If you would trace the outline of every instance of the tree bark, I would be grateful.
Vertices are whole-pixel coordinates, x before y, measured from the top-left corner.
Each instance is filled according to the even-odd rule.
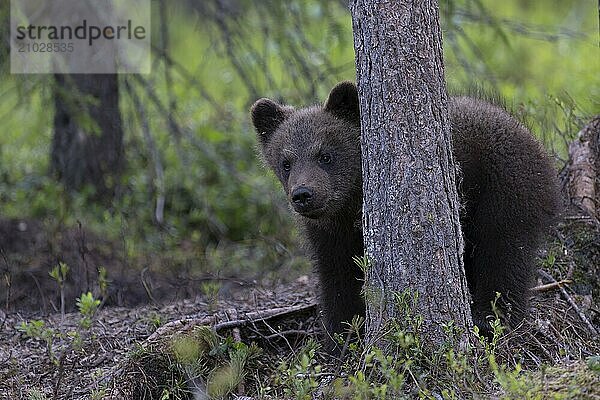
[[[567,165],[561,176],[563,183],[563,189],[566,194],[570,204],[582,210],[597,220],[600,219],[599,207],[600,201],[600,115],[597,115],[580,131],[577,137],[569,146],[569,160]]]
[[[423,317],[421,337],[427,344],[440,345],[446,338],[442,325],[452,321],[463,333],[457,344],[461,347],[466,343],[468,329],[471,325],[469,297],[462,259],[463,243],[459,218],[459,209],[445,85],[438,3],[434,0],[387,1],[383,0],[352,0],[349,5],[352,13],[361,117],[361,137],[364,193],[363,226],[366,253],[371,262],[365,277],[366,315],[366,335],[368,343],[373,343],[389,321],[400,316],[401,309],[394,295],[407,290],[418,293],[417,310],[411,310]]]
[[[74,74],[72,75],[55,75],[55,104],[54,133],[51,152],[51,169],[68,190],[78,190],[88,183],[95,187],[97,196],[103,198],[110,197],[118,181],[123,165],[123,134],[119,103],[118,78],[116,74]]]

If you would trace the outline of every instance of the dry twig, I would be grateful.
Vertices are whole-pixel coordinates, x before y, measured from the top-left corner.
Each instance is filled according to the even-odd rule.
[[[530,289],[533,291],[539,292],[543,292],[551,290],[562,287],[564,285],[566,285],[572,283],[572,280],[568,279],[562,279],[564,280],[552,282],[547,284],[539,285]]]
[[[312,312],[317,307],[315,302],[307,304],[277,308],[252,312],[245,314],[245,318],[235,320],[216,323],[216,316],[211,316],[199,319],[183,319],[170,322],[164,325],[158,329],[148,338],[148,342],[156,341],[167,336],[171,336],[175,333],[180,332],[188,332],[196,326],[203,325],[213,325],[213,329],[217,332],[223,330],[243,327],[253,323],[264,321],[275,318],[280,318],[292,315],[298,313]]]
[[[559,288],[563,297],[575,311],[579,317],[584,323],[587,327],[590,333],[597,337],[598,333],[594,326],[580,309],[574,300],[563,287],[559,285]],[[548,280],[552,283],[557,283],[557,281],[547,272],[540,269],[539,274],[543,277]]]

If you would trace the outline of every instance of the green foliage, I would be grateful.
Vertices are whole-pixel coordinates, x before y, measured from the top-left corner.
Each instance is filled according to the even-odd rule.
[[[353,256],[352,259],[355,264],[360,268],[364,275],[366,275],[370,266],[371,266],[371,261],[367,255],[366,254],[361,257],[357,256]]]
[[[49,274],[61,287],[66,279],[69,268],[65,263],[61,262],[59,262],[59,264],[52,269],[49,273]]]
[[[587,357],[586,362],[587,365],[590,370],[596,373],[600,373],[600,355],[595,355],[597,356],[591,356]]]
[[[210,309],[215,309],[217,305],[218,301],[218,295],[221,288],[220,282],[216,281],[207,281],[202,283],[200,288],[202,293],[206,298],[208,302]]]
[[[457,329],[451,323],[444,327],[448,339],[440,349],[428,349],[419,337],[423,322],[422,316],[414,313],[418,295],[407,290],[401,293],[395,293],[394,297],[399,310],[399,317],[384,327],[378,335],[381,339],[378,343],[367,346],[361,341],[351,344],[349,359],[343,367],[349,379],[345,380],[338,378],[334,383],[335,394],[347,398],[372,399],[409,398],[416,396],[428,398],[434,393],[442,392],[448,395],[456,392],[461,383],[474,383],[473,370],[467,367],[472,360],[468,352],[456,354],[454,349],[460,335]],[[385,348],[378,347],[385,342]]]
[[[27,395],[27,400],[47,400],[48,398],[45,393],[37,389],[29,389],[27,392],[26,397]]]
[[[90,395],[90,400],[101,400],[105,399],[106,395],[106,391],[103,389],[95,389],[94,391],[93,389]]]
[[[59,355],[72,350],[79,351],[83,350],[85,340],[89,335],[89,331],[92,325],[92,319],[101,301],[95,299],[90,292],[81,295],[76,304],[81,316],[79,324],[80,330],[70,330],[65,332],[51,328],[46,326],[45,322],[41,320],[33,320],[21,322],[16,328],[27,337],[33,339],[43,341],[46,347],[46,353],[48,358],[55,366],[59,367],[61,362],[62,357]],[[57,267],[53,268],[51,274],[56,280],[64,279],[69,268],[64,263],[60,263]],[[61,345],[56,349],[57,343]]]
[[[136,393],[143,397],[181,399],[190,397],[195,387],[212,400],[230,398],[235,392],[254,398],[310,399],[314,398],[335,399],[455,399],[472,398],[539,399],[545,398],[566,399],[586,398],[600,381],[596,357],[589,357],[588,362],[556,367],[543,366],[539,371],[524,371],[518,363],[500,361],[497,349],[505,330],[496,316],[490,339],[478,335],[476,330],[470,345],[459,349],[457,345],[462,338],[461,331],[451,322],[443,326],[444,340],[441,346],[433,347],[423,342],[420,333],[424,323],[422,317],[414,312],[418,296],[410,291],[394,294],[402,315],[382,329],[380,342],[368,346],[358,334],[358,339],[347,343],[341,337],[339,342],[346,345],[344,359],[334,361],[320,352],[320,344],[310,337],[300,350],[284,351],[265,354],[254,344],[248,345],[228,337],[221,337],[209,326],[198,326],[189,331],[138,345],[128,356],[130,363],[125,370],[126,384],[137,386]],[[349,325],[352,331],[360,333],[363,321],[357,318]],[[379,347],[379,343],[387,343],[385,348]]]
[[[150,312],[146,317],[148,321],[151,331],[154,331],[164,324],[164,320],[162,316],[158,313],[154,312]]]
[[[291,360],[282,360],[277,368],[278,373],[275,377],[274,384],[283,391],[285,398],[300,400],[309,400],[319,386],[319,377],[322,371],[322,366],[317,363],[316,356],[319,344],[311,339]]]
[[[404,317],[400,317],[381,330],[381,343],[386,343],[386,349],[374,345],[368,346],[361,340],[350,343],[344,362],[333,372],[328,372],[328,365],[319,363],[316,344],[311,342],[290,360],[285,359],[280,362],[271,385],[275,393],[282,392],[285,398],[309,399],[320,393],[326,398],[363,399],[404,399],[417,398],[436,399],[485,398],[493,396],[509,399],[531,399],[546,398],[539,377],[524,372],[519,364],[511,366],[497,362],[496,347],[505,329],[497,318],[492,324],[492,336],[490,340],[475,333],[478,342],[462,350],[455,350],[462,334],[452,322],[444,326],[445,340],[441,347],[433,348],[425,345],[419,336],[424,319],[413,311],[418,297],[413,293],[407,291],[394,295]],[[330,377],[327,382],[322,377]]]
[[[262,352],[255,344],[247,345],[240,342],[236,342],[230,337],[224,339],[220,337],[209,327],[199,325],[189,334],[179,336],[173,339],[171,345],[171,350],[175,358],[176,363],[172,366],[179,370],[190,379],[206,382],[206,391],[210,399],[220,399],[225,398],[237,388],[239,384],[243,383],[250,369]],[[170,382],[164,390],[171,391]]]
[[[46,348],[46,353],[48,357],[54,364],[58,364],[58,359],[55,353],[53,345],[54,343],[56,333],[54,329],[46,327],[44,321],[38,320],[33,320],[20,323],[17,327],[17,330],[23,333],[27,337],[45,342]]]
[[[498,316],[498,309],[496,304],[500,297],[500,293],[496,293],[496,297],[492,304],[492,308],[497,317],[490,323],[492,330],[492,336],[491,340],[478,335],[478,329],[474,326],[474,331],[477,336],[484,351],[484,359],[487,363],[495,381],[499,384],[505,393],[505,398],[516,399],[530,399],[539,398],[540,394],[540,388],[538,383],[522,373],[521,365],[518,362],[513,368],[506,365],[499,365],[496,360],[496,347],[506,328],[502,325]]]
[[[166,62],[156,51],[150,78],[123,76],[120,81],[127,167],[111,207],[106,208],[94,203],[92,188],[69,194],[47,174],[52,132],[53,85],[49,76],[30,77],[6,76],[0,83],[0,114],[4,129],[0,141],[0,205],[6,217],[46,219],[52,225],[75,226],[79,220],[86,228],[124,244],[126,256],[136,265],[146,265],[160,254],[178,272],[192,264],[195,271],[206,274],[251,275],[284,269],[293,270],[299,264],[288,249],[298,245],[278,184],[260,166],[254,151],[255,140],[246,109],[258,96],[268,96],[294,104],[307,104],[323,99],[334,83],[354,76],[351,18],[344,4],[319,0],[283,2],[268,0],[258,2],[237,2],[235,10],[217,8],[217,2],[182,2],[169,7],[167,20],[153,25],[153,37],[160,43],[159,25],[166,24],[171,42],[167,46],[171,62]],[[441,3],[445,45],[446,75],[450,86],[462,90],[476,84],[493,90],[506,97],[516,113],[529,122],[548,147],[563,155],[566,141],[574,136],[586,118],[597,110],[599,95],[597,59],[589,56],[597,44],[592,34],[596,26],[593,6],[583,1],[552,1],[552,7],[529,1],[453,0]],[[107,281],[99,274],[100,294],[105,299]],[[83,114],[74,116],[91,131],[95,130]],[[181,251],[184,243],[195,251]],[[90,99],[76,99],[79,105]]]
[[[352,395],[352,398],[361,399],[386,399],[399,394],[405,383],[405,375],[408,365],[407,363],[397,363],[392,355],[386,355],[381,349],[373,348],[364,356],[364,367],[352,375],[348,377],[348,384],[346,387],[339,378],[334,384],[335,392],[339,395]]]
[[[555,253],[549,252],[547,256],[542,260],[542,267],[547,268],[551,268],[555,265],[556,259]]]
[[[551,149],[564,156],[566,152],[566,144],[583,125],[583,121],[597,113],[600,96],[600,79],[597,73],[599,66],[597,59],[587,62],[589,53],[597,49],[597,39],[593,33],[597,31],[597,11],[592,4],[573,0],[544,3],[533,1],[507,1],[500,3],[487,0],[476,1],[466,0],[442,2],[442,23],[444,28],[446,74],[450,87],[460,90],[478,85],[498,93],[508,101],[509,106],[532,126],[534,132]]]
[[[61,315],[64,316],[65,310],[65,296],[64,292],[65,288],[65,282],[67,278],[67,274],[70,268],[63,262],[59,262],[59,264],[52,269],[49,274],[58,284],[60,293],[61,305]]]
[[[76,305],[82,317],[80,320],[80,326],[84,329],[90,329],[92,322],[92,318],[96,312],[101,301],[94,298],[91,292],[86,293],[81,295],[76,301]]]

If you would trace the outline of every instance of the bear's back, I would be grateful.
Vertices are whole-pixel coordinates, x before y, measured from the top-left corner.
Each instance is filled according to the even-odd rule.
[[[560,207],[557,188],[557,179],[550,160],[542,146],[533,136],[526,127],[502,108],[482,100],[466,96],[449,98],[449,110],[452,129],[453,153],[460,167],[462,183],[460,190],[469,207],[483,200],[506,213],[503,221],[508,221],[512,217],[537,227],[547,226],[557,213]]]

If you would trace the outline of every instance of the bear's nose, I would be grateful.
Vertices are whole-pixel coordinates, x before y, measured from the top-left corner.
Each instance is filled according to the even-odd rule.
[[[312,192],[309,188],[305,187],[301,186],[303,187],[296,188],[292,193],[292,200],[294,204],[294,205],[301,206],[306,206],[310,201],[313,196]]]

